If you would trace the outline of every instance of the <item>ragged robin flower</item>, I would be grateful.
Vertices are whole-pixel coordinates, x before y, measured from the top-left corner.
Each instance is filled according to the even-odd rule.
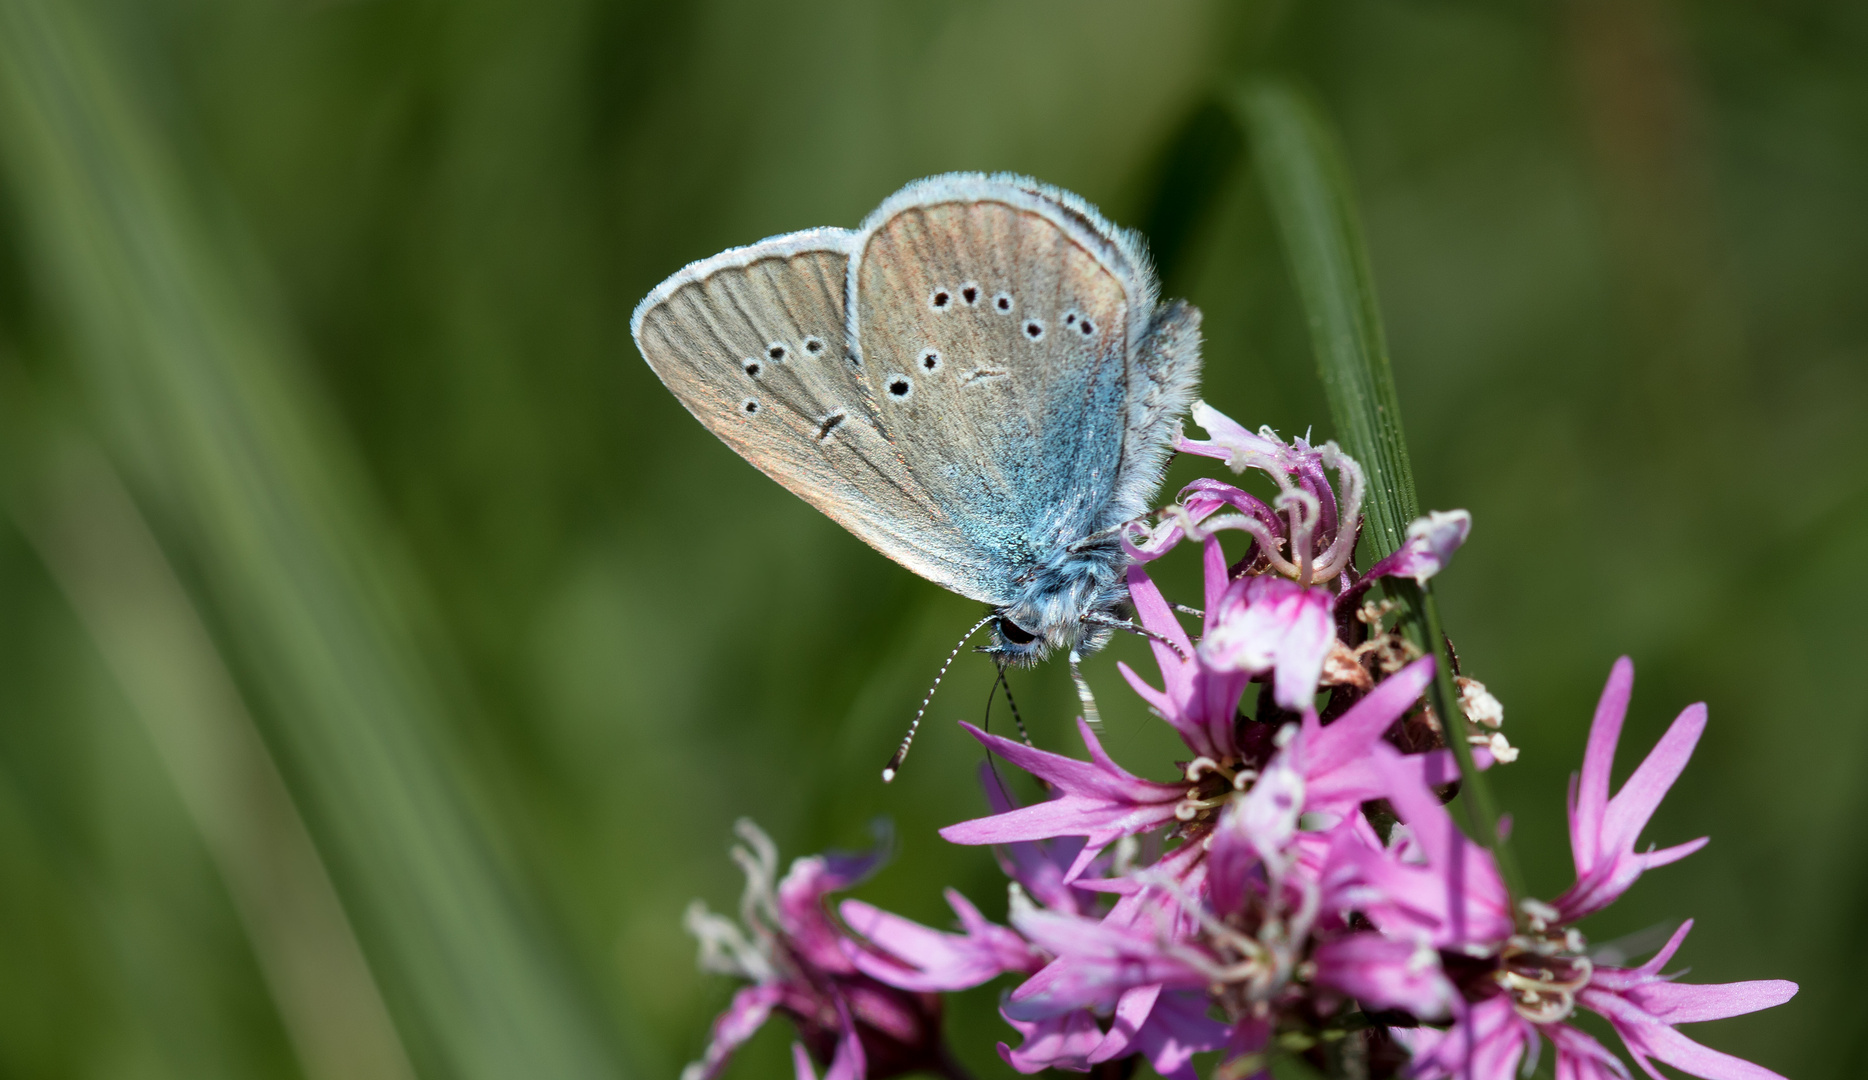
[[[846,952],[849,936],[826,909],[828,895],[860,883],[883,861],[886,843],[863,855],[828,854],[798,858],[780,880],[776,845],[755,825],[744,818],[734,827],[742,842],[731,852],[747,876],[738,923],[710,911],[697,899],[686,912],[686,927],[700,941],[702,969],[748,980],[715,1023],[703,1058],[686,1067],[681,1080],[716,1080],[736,1050],[776,1012],[791,1020],[798,1034],[793,1058],[802,1080],[816,1080],[812,1060],[827,1067],[824,1080],[882,1080],[905,1073],[928,1072],[960,1080],[966,1076],[950,1056],[941,1035],[941,1000],[934,994],[893,987],[859,971]]]
[[[1654,1077],[1653,1059],[1705,1080],[1783,1080],[1775,1072],[1698,1044],[1677,1031],[1675,1025],[1740,1015],[1781,1004],[1796,993],[1796,984],[1779,980],[1693,986],[1663,973],[1693,924],[1685,922],[1655,957],[1635,969],[1611,965],[1593,956],[1574,922],[1613,903],[1647,870],[1679,860],[1705,845],[1705,837],[1659,850],[1636,848],[1641,833],[1688,760],[1707,722],[1703,704],[1683,711],[1618,793],[1610,797],[1610,771],[1632,687],[1633,665],[1624,657],[1615,666],[1594,717],[1582,772],[1572,780],[1568,814],[1577,882],[1552,903],[1524,900],[1514,914],[1490,853],[1458,835],[1444,807],[1410,776],[1397,776],[1390,799],[1407,828],[1386,851],[1348,844],[1334,852],[1324,876],[1328,887],[1389,935],[1420,934],[1437,948],[1461,992],[1456,1021],[1450,1028],[1399,1028],[1393,1034],[1414,1053],[1407,1075],[1415,1080],[1509,1080],[1532,1067],[1545,1039],[1556,1049],[1556,1076],[1571,1080],[1626,1080],[1628,1069],[1613,1053],[1570,1021],[1580,1007],[1606,1018],[1636,1063]]]

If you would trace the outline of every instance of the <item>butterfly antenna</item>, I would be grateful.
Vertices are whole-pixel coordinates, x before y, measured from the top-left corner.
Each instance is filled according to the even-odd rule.
[[[960,640],[943,663],[918,710],[901,744],[882,771],[882,778],[885,783],[892,782],[905,760],[921,722],[937,689],[952,663],[972,636],[996,617],[996,613],[989,614],[974,625]]]
[[[1184,663],[1189,661],[1189,657],[1178,644],[1158,633],[1133,622],[1093,613],[1083,615],[1081,620],[1092,625],[1109,627],[1133,633],[1163,645],[1175,653]]]
[[[1093,731],[1100,735],[1103,730],[1100,714],[1089,686],[1082,674],[1080,667],[1081,658],[1077,649],[1071,649],[1068,658],[1068,667],[1083,709],[1083,717]]]

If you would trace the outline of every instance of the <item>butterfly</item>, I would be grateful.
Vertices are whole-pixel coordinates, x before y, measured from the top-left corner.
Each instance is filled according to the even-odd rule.
[[[1122,529],[1146,513],[1199,374],[1200,312],[1184,302],[1157,303],[1157,281],[1140,236],[1114,226],[1078,196],[1018,175],[955,173],[914,181],[890,197],[855,230],[819,228],[778,236],[692,263],[654,288],[633,311],[631,335],[660,380],[701,423],[748,461],[888,557],[947,589],[992,606],[993,652],[1004,663],[1029,664],[1060,648],[1075,659],[1105,645],[1113,629],[1130,625]]]

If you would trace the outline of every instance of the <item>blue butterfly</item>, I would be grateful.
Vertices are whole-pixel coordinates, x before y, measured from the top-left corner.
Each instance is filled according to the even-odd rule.
[[[1127,624],[1129,605],[1120,529],[1148,511],[1181,417],[1194,396],[1199,369],[1199,311],[1183,302],[1158,303],[1155,275],[1139,235],[1116,227],[1075,195],[1020,176],[954,173],[916,181],[889,198],[855,231],[825,227],[772,238],[691,264],[656,287],[633,312],[631,333],[654,372],[698,420],[748,461],[886,555],[936,584],[992,606],[993,652],[1003,663],[1032,664],[1054,650],[1069,650],[1073,663]]]

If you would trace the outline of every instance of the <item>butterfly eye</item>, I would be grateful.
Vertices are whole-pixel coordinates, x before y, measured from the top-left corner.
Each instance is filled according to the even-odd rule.
[[[751,398],[747,398],[742,401],[739,406],[739,410],[741,414],[747,417],[751,417],[757,414],[761,407],[759,402],[755,399]]]
[[[934,350],[928,350],[922,355],[920,363],[923,369],[931,374],[936,372],[940,369],[942,362],[940,354]]]
[[[1007,617],[1001,616],[997,621],[997,628],[999,633],[1008,643],[1016,645],[1027,645],[1037,640],[1037,636],[1021,627]]]
[[[770,359],[774,361],[781,361],[785,359],[787,354],[787,350],[783,343],[774,343],[768,345],[767,354]]]
[[[1008,313],[1013,310],[1014,302],[1009,293],[1000,292],[993,299],[992,304],[995,309],[1002,313]]]
[[[748,358],[742,362],[743,369],[746,375],[755,379],[759,378],[762,374],[763,370],[763,366],[759,360]]]
[[[945,310],[951,305],[952,295],[946,289],[936,289],[930,297],[930,306],[936,310]]]
[[[814,355],[822,353],[825,348],[825,344],[820,338],[814,337],[808,337],[804,343],[804,348],[807,353]]]
[[[976,305],[980,295],[980,290],[977,284],[968,281],[960,287],[960,295],[963,302],[969,306]]]
[[[1024,327],[1024,331],[1030,341],[1035,342],[1043,338],[1045,331],[1042,321],[1034,319],[1028,321]]]
[[[1079,327],[1082,334],[1087,337],[1093,335],[1095,331],[1093,323],[1087,317],[1080,322]]]
[[[910,397],[913,391],[913,382],[907,375],[896,374],[889,377],[886,384],[888,394],[893,398],[899,401],[905,401]]]

